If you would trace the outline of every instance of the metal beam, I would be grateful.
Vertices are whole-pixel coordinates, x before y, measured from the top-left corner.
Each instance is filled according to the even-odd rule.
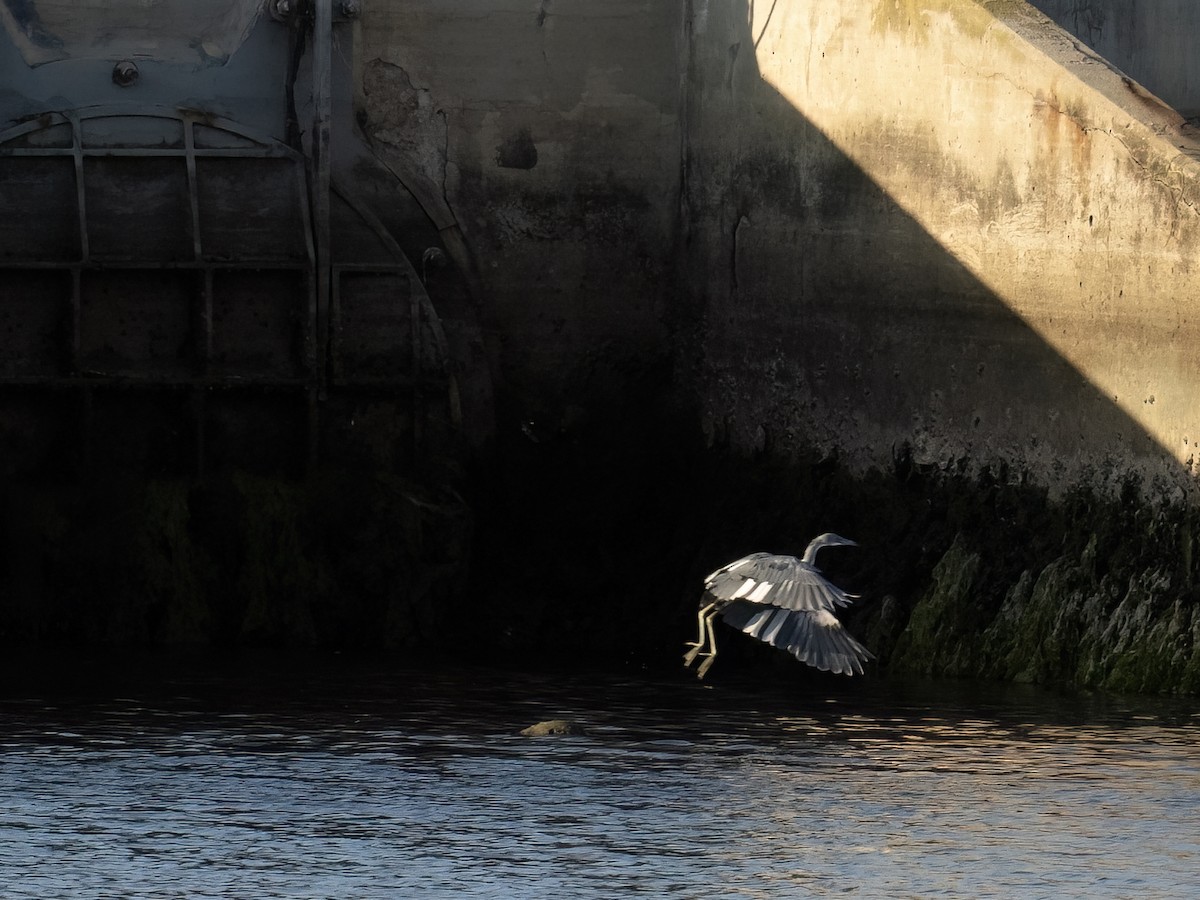
[[[328,314],[331,301],[331,271],[330,230],[331,202],[330,150],[332,102],[332,0],[315,0],[314,11],[312,55],[313,67],[312,78],[313,116],[312,153],[314,170],[313,201],[315,239],[317,350],[316,367],[317,395],[310,398],[310,433],[309,462],[310,470],[316,466],[319,429],[319,402],[325,398],[329,344]]]

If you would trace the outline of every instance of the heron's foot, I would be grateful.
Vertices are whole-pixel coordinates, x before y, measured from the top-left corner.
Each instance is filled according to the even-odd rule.
[[[708,654],[700,665],[697,670],[697,675],[698,679],[703,679],[715,661],[716,655],[715,653],[713,654]]]
[[[695,643],[689,642],[685,645],[692,648],[692,649],[686,652],[683,657],[685,667],[691,665],[699,654],[704,645],[703,643]]]
[[[712,659],[716,654],[711,652],[703,653],[699,652],[701,648],[695,648],[684,655],[684,662],[685,668],[690,667],[698,656],[702,661],[697,671],[698,675],[702,678],[703,674],[712,663]]]

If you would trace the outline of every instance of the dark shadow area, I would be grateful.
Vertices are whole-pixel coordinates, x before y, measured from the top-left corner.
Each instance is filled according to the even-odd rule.
[[[1198,69],[1190,38],[1196,22],[1194,8],[1174,0],[1092,0],[1082,3],[1072,0],[1031,0],[1031,4],[1072,34],[1194,123],[1200,112],[1200,94],[1197,90]]]
[[[317,646],[367,654],[381,649],[530,668],[588,665],[674,671],[692,630],[702,576],[754,549],[797,553],[820,531],[837,531],[863,544],[829,560],[831,577],[864,596],[845,621],[880,657],[874,672],[992,677],[1146,690],[1200,690],[1200,657],[1187,634],[1198,604],[1195,512],[1184,506],[1151,507],[1145,500],[1159,488],[1129,479],[1123,496],[1106,500],[1088,488],[1086,473],[1064,501],[1052,500],[1031,470],[989,461],[997,438],[1045,466],[1058,457],[1074,472],[1081,452],[1104,446],[1113,465],[1166,458],[1161,448],[977,279],[758,75],[744,2],[711,9],[705,33],[690,33],[682,209],[677,293],[670,298],[672,342],[626,367],[586,378],[551,370],[535,385],[495,376],[496,436],[461,480],[424,471],[337,471],[301,481],[231,470],[199,482],[148,475],[41,485],[27,468],[9,471],[2,502],[7,535],[0,564],[0,643],[84,645]],[[781,655],[726,633],[714,678],[724,669],[801,682],[824,679]],[[861,476],[823,447],[856,417],[881,434],[913,435],[878,453],[888,462]],[[38,425],[23,390],[14,430],[4,450],[37,444]],[[959,453],[913,453],[927,428],[960,435]],[[757,451],[746,451],[745,434],[761,434]],[[528,418],[540,400],[547,414]]]
[[[876,671],[1068,683],[1134,690],[1200,690],[1200,661],[1188,629],[1200,601],[1192,545],[1198,517],[1186,504],[1171,504],[1173,484],[1142,484],[1136,462],[1189,477],[1143,429],[1060,355],[758,75],[744,3],[722,13],[709,7],[704,35],[690,34],[681,283],[673,313],[672,369],[627,379],[623,393],[603,404],[575,395],[588,414],[545,437],[526,433],[500,408],[502,442],[482,500],[472,622],[484,625],[482,646],[510,660],[595,659],[671,668],[691,635],[701,580],[707,572],[752,550],[799,553],[813,535],[832,529],[864,544],[832,561],[832,576],[864,596],[847,621],[880,657]],[[877,433],[901,436],[866,477],[852,473],[827,446],[858,417]],[[717,669],[748,666],[774,678],[821,679],[783,655],[727,632]],[[1057,468],[1078,486],[1052,500],[1043,478]],[[912,451],[938,429],[955,437],[944,454]],[[831,410],[839,416],[806,434],[796,427]],[[715,435],[702,436],[698,422],[720,409]],[[1094,483],[1125,484],[1117,496],[1091,488]],[[759,450],[739,449],[757,430]],[[1027,462],[1005,462],[996,444]]]

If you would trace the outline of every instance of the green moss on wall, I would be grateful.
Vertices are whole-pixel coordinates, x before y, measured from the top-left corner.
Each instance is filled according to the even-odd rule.
[[[75,489],[50,487],[10,490],[3,496],[7,539],[0,551],[0,641],[131,645],[405,647],[436,644],[441,607],[463,592],[471,549],[471,517],[464,502],[452,491],[381,475],[331,474],[301,482],[238,473],[201,482],[152,478],[117,480]]]
[[[1120,691],[1195,693],[1200,682],[1200,600],[1192,548],[1200,517],[1195,511],[1157,499],[1135,482],[1119,498],[1103,499],[1084,487],[1057,501],[1003,468],[972,479],[953,466],[918,466],[900,452],[892,469],[853,478],[831,459],[801,461],[740,457],[715,449],[707,456],[704,495],[711,509],[696,520],[707,533],[694,537],[702,558],[693,571],[689,600],[698,596],[699,577],[716,566],[751,550],[797,553],[812,536],[828,529],[859,539],[862,550],[833,574],[842,584],[864,596],[841,617],[879,658],[873,669],[877,677],[905,674],[993,679]],[[681,636],[691,627],[684,609],[676,626]]]
[[[976,668],[974,638],[978,618],[975,585],[980,569],[980,555],[967,551],[957,540],[938,563],[932,574],[933,584],[913,609],[891,655],[891,667],[900,672],[965,675],[973,673]]]
[[[112,481],[80,489],[11,487],[0,497],[5,535],[0,551],[0,641],[86,644],[312,646],[452,653],[460,658],[555,659],[677,667],[684,640],[690,638],[703,575],[733,558],[757,550],[798,553],[812,536],[831,530],[857,539],[862,548],[822,559],[832,578],[863,597],[842,618],[878,657],[874,677],[909,674],[985,678],[1124,691],[1200,693],[1200,596],[1193,548],[1200,512],[1149,500],[1139,484],[1109,501],[1081,489],[1057,502],[1005,469],[970,478],[955,466],[921,466],[899,451],[890,470],[852,476],[833,458],[745,457],[718,445],[706,448],[675,419],[591,421],[551,441],[516,440],[481,487],[473,509],[452,489],[388,476],[331,474],[300,482],[238,474],[197,483],[171,479]],[[777,654],[745,653],[746,665],[774,665]],[[735,660],[739,639],[726,641]]]

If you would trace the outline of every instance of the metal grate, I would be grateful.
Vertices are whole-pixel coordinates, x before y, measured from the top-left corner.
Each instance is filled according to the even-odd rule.
[[[370,394],[373,409],[385,394],[417,441],[422,391],[444,386],[445,345],[427,296],[400,249],[374,219],[343,196],[336,197],[338,244],[355,250],[350,258],[330,260],[331,297],[319,298],[306,160],[291,148],[239,125],[196,112],[103,109],[47,114],[0,134],[0,444],[7,454],[45,453],[38,440],[28,439],[32,390],[57,394],[46,415],[74,418],[75,429],[57,420],[47,433],[73,436],[82,463],[202,471],[211,463],[302,470],[337,448],[321,438],[321,409],[330,392]],[[348,396],[336,404],[352,422],[356,401]]]

